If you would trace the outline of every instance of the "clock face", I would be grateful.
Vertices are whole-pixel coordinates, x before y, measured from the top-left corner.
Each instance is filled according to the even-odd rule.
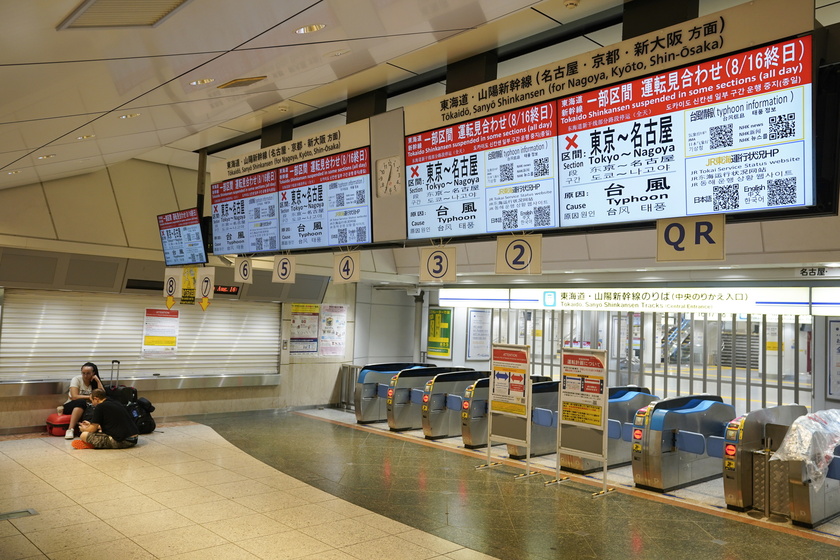
[[[401,157],[397,156],[390,157],[381,159],[376,162],[376,192],[378,197],[386,197],[398,193],[402,186],[402,176],[404,170]]]

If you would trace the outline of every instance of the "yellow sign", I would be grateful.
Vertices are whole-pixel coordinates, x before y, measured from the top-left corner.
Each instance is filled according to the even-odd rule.
[[[176,337],[158,336],[144,336],[144,346],[161,346],[170,347],[176,345]]]
[[[167,296],[166,299],[166,305],[167,309],[171,309],[174,305],[175,304],[175,300],[173,296]]]
[[[492,412],[499,412],[513,414],[522,416],[526,416],[526,408],[524,404],[508,403],[496,401],[492,401]]]
[[[602,407],[598,405],[569,401],[564,401],[562,413],[562,421],[567,422],[571,422],[582,423],[600,427],[602,415]]]
[[[211,302],[210,301],[207,297],[203,297],[199,302],[199,304],[203,311],[207,311],[206,310],[209,306]]]

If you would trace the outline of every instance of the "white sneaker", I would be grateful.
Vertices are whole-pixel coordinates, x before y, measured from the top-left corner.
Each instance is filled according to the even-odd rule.
[[[65,438],[66,440],[70,440],[74,439],[74,431],[69,429],[66,431]]]
[[[61,415],[62,413],[63,415],[64,407],[63,405],[58,405],[56,409],[57,409],[57,413]]]

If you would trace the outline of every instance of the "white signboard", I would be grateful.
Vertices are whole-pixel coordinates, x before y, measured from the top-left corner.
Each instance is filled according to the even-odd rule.
[[[177,353],[177,340],[179,328],[179,311],[166,309],[145,309],[143,343],[141,353],[141,358],[175,358]]]

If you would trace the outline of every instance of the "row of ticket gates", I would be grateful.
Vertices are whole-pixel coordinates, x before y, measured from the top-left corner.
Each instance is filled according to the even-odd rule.
[[[636,487],[663,493],[723,476],[726,507],[739,511],[757,510],[768,516],[789,517],[794,524],[812,528],[840,514],[840,446],[835,450],[826,481],[819,489],[810,481],[803,461],[769,461],[793,421],[808,412],[803,405],[787,405],[757,410],[736,418],[734,406],[724,403],[720,396],[703,394],[659,399],[646,388],[629,386],[609,388],[607,468],[631,465]],[[489,383],[490,372],[460,367],[443,367],[419,363],[370,364],[360,369],[354,393],[356,422],[363,424],[386,421],[391,431],[422,430],[427,439],[461,437],[466,448],[474,449],[487,446]],[[559,381],[532,376],[531,457],[557,453],[558,392]],[[602,462],[561,453],[560,469],[583,474],[603,469]],[[524,459],[528,449],[508,444],[510,458]]]

